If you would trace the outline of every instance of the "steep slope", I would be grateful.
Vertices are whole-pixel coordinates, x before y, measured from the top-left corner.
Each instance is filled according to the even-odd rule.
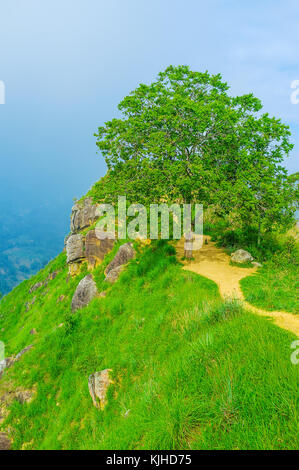
[[[30,344],[34,346],[9,368],[5,370],[0,381],[2,431],[9,434],[14,448],[41,449],[104,449],[247,448],[298,448],[298,368],[290,362],[290,345],[295,337],[261,318],[246,312],[237,303],[221,301],[216,284],[198,275],[184,271],[176,260],[174,248],[161,241],[146,247],[135,245],[137,256],[111,287],[104,280],[104,270],[116,251],[117,246],[93,272],[99,291],[106,290],[106,297],[94,299],[89,306],[70,315],[71,298],[79,281],[86,273],[86,267],[75,278],[69,278],[65,252],[31,280],[23,282],[0,303],[1,337],[6,347],[6,356],[14,355]],[[94,407],[88,389],[88,378],[91,373],[107,368],[112,369],[114,383],[108,390],[108,404],[103,412]],[[20,399],[21,391],[33,394],[30,400]],[[49,280],[34,292],[29,293],[31,286]]]

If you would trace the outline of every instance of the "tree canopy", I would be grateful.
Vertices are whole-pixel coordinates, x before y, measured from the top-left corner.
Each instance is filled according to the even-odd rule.
[[[273,223],[287,223],[292,217],[295,206],[295,188],[282,164],[292,148],[289,127],[277,119],[261,112],[261,102],[251,94],[233,97],[228,94],[229,88],[220,75],[192,71],[186,66],[170,66],[150,85],[141,84],[118,105],[123,117],[109,121],[97,130],[97,145],[104,156],[108,167],[107,177],[98,186],[109,185],[109,196],[113,200],[119,195],[127,195],[131,202],[150,203],[164,201],[192,203],[196,201],[207,205],[213,205],[221,216],[231,216],[240,223],[257,223],[260,228],[268,229]]]

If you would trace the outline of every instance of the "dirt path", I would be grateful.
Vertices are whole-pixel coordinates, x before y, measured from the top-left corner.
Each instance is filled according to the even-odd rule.
[[[183,261],[184,265],[183,269],[197,273],[214,281],[219,287],[220,293],[223,298],[235,298],[241,300],[246,308],[260,315],[272,318],[277,325],[296,334],[299,338],[299,317],[290,313],[279,311],[266,311],[251,305],[245,299],[239,283],[241,279],[256,272],[257,268],[243,268],[230,265],[230,257],[220,248],[219,248],[211,241],[209,236],[204,236],[208,239],[208,244],[204,244],[202,248],[194,252],[194,260],[190,261]],[[184,237],[177,243],[177,252],[179,261],[184,255]]]

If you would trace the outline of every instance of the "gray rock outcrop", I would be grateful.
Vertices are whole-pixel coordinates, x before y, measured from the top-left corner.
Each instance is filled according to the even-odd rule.
[[[244,263],[252,261],[253,259],[252,255],[248,252],[244,250],[240,249],[235,252],[231,254],[231,260],[236,263]]]
[[[81,260],[84,256],[83,242],[83,238],[81,234],[77,234],[70,236],[67,241],[66,247],[67,257],[67,263],[75,262]]]
[[[136,253],[133,247],[132,243],[126,243],[120,247],[116,255],[107,267],[105,271],[106,281],[115,282],[119,276],[123,266],[134,257]]]
[[[71,232],[65,239],[65,250],[67,254],[67,262],[69,266],[69,276],[75,276],[81,272],[82,263],[86,262],[89,270],[96,268],[103,260],[106,254],[112,250],[114,243],[114,239],[110,238],[100,237],[101,233],[97,228],[89,230],[86,234],[81,234],[82,230],[87,228],[94,224],[99,218],[99,204],[94,204],[92,198],[88,197],[82,201],[78,202],[73,206],[71,216]]]
[[[122,272],[124,268],[124,266],[122,265],[110,270],[105,279],[105,281],[107,281],[111,283],[115,283],[118,279],[120,275],[121,271]]]
[[[6,358],[1,361],[0,362],[0,378],[2,374],[5,369],[9,367],[9,365],[11,362],[11,358]]]
[[[96,284],[93,279],[92,275],[90,274],[82,279],[79,283],[72,299],[71,308],[73,312],[88,305],[94,298],[98,296],[98,292]]]
[[[94,406],[102,410],[104,409],[107,403],[107,392],[110,385],[114,382],[110,377],[111,369],[106,369],[99,372],[94,373],[89,376],[88,384],[89,390]]]
[[[109,238],[103,239],[99,239],[95,230],[92,230],[87,233],[85,240],[85,256],[88,263],[89,268],[93,269],[102,262],[106,254],[112,250],[114,244],[114,240]]]
[[[93,203],[92,198],[90,197],[85,199],[81,202],[78,202],[73,206],[71,216],[71,232],[76,233],[81,230],[93,224],[98,218],[97,211],[98,205]]]

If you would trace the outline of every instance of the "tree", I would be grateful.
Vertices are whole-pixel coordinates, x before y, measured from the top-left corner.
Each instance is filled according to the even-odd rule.
[[[298,187],[299,183],[299,172],[295,172],[297,173],[294,173],[288,176],[288,180],[292,183],[295,183]]]
[[[112,200],[119,194],[125,194],[133,202],[151,203],[165,200],[189,203],[196,201],[217,206],[220,215],[225,216],[238,211],[240,220],[255,220],[262,228],[270,217],[278,220],[285,210],[291,197],[287,190],[288,184],[285,171],[280,164],[292,147],[289,141],[289,128],[276,119],[259,113],[262,107],[260,101],[251,94],[235,97],[228,95],[229,86],[221,80],[221,76],[191,71],[187,66],[169,66],[151,86],[142,84],[119,104],[123,117],[108,122],[98,129],[97,140],[98,147],[105,157],[108,168],[107,176],[101,183],[102,187],[109,185],[109,193]],[[276,197],[276,210],[271,210]]]
[[[293,187],[295,204],[296,204],[296,210],[298,210],[299,206],[299,171],[288,176],[288,180],[289,184]]]
[[[249,116],[246,121],[246,125],[241,126],[239,133],[240,142],[239,155],[235,165],[236,171],[234,181],[230,180],[231,188],[227,193],[229,201],[226,205],[234,211],[235,217],[239,218],[244,225],[257,226],[257,242],[259,246],[262,232],[287,226],[292,223],[297,201],[295,186],[288,176],[285,168],[280,163],[293,147],[289,142],[289,130],[281,121],[264,114],[259,117]],[[224,186],[220,185],[220,192]]]

